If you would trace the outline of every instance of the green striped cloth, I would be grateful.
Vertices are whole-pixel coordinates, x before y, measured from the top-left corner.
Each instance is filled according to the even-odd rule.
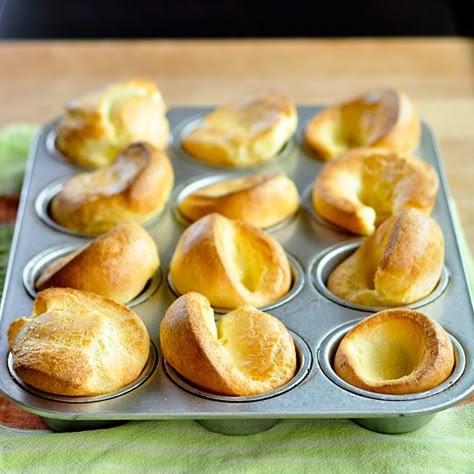
[[[111,472],[208,473],[278,473],[282,472],[339,473],[474,473],[474,402],[442,411],[426,426],[415,432],[399,435],[385,435],[363,429],[348,420],[282,420],[268,431],[248,436],[232,437],[209,432],[194,421],[134,421],[117,427],[92,431],[64,433],[21,431],[0,427],[0,473],[106,473]],[[4,225],[0,230],[0,271],[4,271],[12,228]]]

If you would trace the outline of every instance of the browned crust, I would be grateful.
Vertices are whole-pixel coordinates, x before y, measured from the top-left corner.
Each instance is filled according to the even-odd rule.
[[[207,297],[215,307],[234,308],[244,304],[260,307],[275,301],[282,297],[289,291],[291,283],[291,274],[288,259],[281,245],[269,235],[245,222],[230,220],[218,214],[209,214],[188,227],[180,237],[170,264],[170,275],[176,289],[182,294],[193,291],[201,293]]]
[[[335,268],[328,278],[327,288],[337,296],[349,302],[369,306],[392,306],[410,304],[427,296],[432,292],[439,280],[444,260],[444,238],[441,228],[432,218],[415,209],[406,208],[397,216],[393,216],[386,221],[370,236],[362,244],[353,254]]]
[[[148,358],[149,348],[149,337],[145,326],[138,316],[128,308],[110,299],[86,292],[72,289],[52,288],[40,292],[34,302],[31,318],[20,318],[11,324],[8,331],[8,339],[13,358],[13,367],[20,378],[33,387],[55,394],[74,396],[87,396],[108,393],[119,389],[135,380],[140,374]]]
[[[38,280],[36,285],[39,290],[52,287],[68,287],[92,292],[115,300],[121,303],[125,303],[135,297],[144,287],[146,283],[158,269],[160,263],[156,245],[151,237],[140,225],[130,222],[120,223],[109,231],[95,239],[84,248],[68,256],[60,262],[56,261],[46,268]]]
[[[432,389],[446,380],[452,372],[455,362],[452,344],[447,333],[439,324],[420,312],[406,309],[393,309],[381,311],[365,319],[354,327],[342,340],[337,350],[334,361],[334,368],[337,374],[348,383],[362,389],[378,393],[397,395],[416,393]],[[397,379],[385,380],[372,380],[364,376],[363,361],[355,357],[355,352],[363,355],[370,337],[377,331],[377,337],[396,338],[398,334],[390,333],[388,329],[402,328],[406,325],[419,346],[414,343],[411,349],[421,351],[422,355],[421,359],[412,372]],[[391,325],[384,325],[389,320],[396,320],[399,324]],[[366,358],[374,355],[367,351]]]
[[[66,113],[58,126],[57,133],[56,145],[63,155],[71,162],[83,166],[100,167],[110,165],[115,159],[118,152],[130,144],[137,141],[148,141],[160,150],[166,147],[169,134],[169,125],[165,115],[166,108],[159,90],[153,82],[142,79],[132,79],[123,82],[117,83],[70,102],[66,107]]]
[[[293,134],[297,125],[297,114],[295,106],[289,98],[274,92],[268,92],[263,94],[242,99],[217,108],[204,118],[204,122],[185,137],[182,142],[183,149],[196,158],[212,164],[236,167],[255,165],[272,159]]]
[[[191,221],[195,221],[210,213],[218,213],[230,219],[243,220],[257,227],[266,228],[274,225],[292,216],[297,210],[299,206],[299,198],[297,189],[292,180],[282,173],[275,173],[271,174],[255,174],[235,179],[225,180],[198,190],[187,196],[179,205],[180,212]],[[211,192],[219,190],[219,196]]]
[[[321,111],[307,124],[305,131],[305,141],[317,154],[322,159],[329,160],[352,148],[365,147],[377,147],[386,148],[399,153],[411,153],[416,147],[419,141],[421,127],[418,115],[412,103],[404,93],[393,89],[384,89],[379,91],[375,91]]]
[[[148,143],[137,143],[126,148],[112,165],[93,172],[80,174],[71,179],[54,198],[51,205],[51,213],[54,220],[68,229],[88,234],[100,234],[110,229],[120,221],[132,221],[138,223],[144,223],[162,210],[168,199],[174,183],[174,172],[168,157]],[[123,186],[115,192],[105,193],[101,187],[100,183],[107,176],[131,165],[137,166],[138,172]],[[82,194],[85,188],[90,192],[86,195]]]
[[[352,150],[326,163],[315,179],[312,192],[312,202],[314,210],[325,219],[351,232],[364,235],[372,233],[375,227],[392,215],[399,213],[404,207],[414,207],[429,215],[434,205],[439,185],[435,170],[427,163],[417,158],[399,155],[387,150],[374,148]]]

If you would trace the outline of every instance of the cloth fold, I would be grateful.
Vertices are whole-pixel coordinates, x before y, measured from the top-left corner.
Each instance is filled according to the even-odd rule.
[[[80,432],[58,433],[50,432],[39,417],[23,412],[0,397],[0,473],[65,473],[147,472],[256,473],[293,472],[324,473],[474,473],[474,402],[474,396],[457,406],[437,414],[429,424],[415,432],[398,435],[387,435],[368,431],[346,419],[304,419],[282,420],[269,430],[255,435],[234,437],[212,433],[191,420],[157,421],[132,421],[118,427]],[[8,224],[0,224],[0,290],[2,287],[13,226]],[[26,135],[15,143],[24,151],[20,159],[14,152],[11,159],[24,161],[32,133]],[[458,233],[467,266],[472,267],[462,229]],[[3,174],[4,168],[0,166],[0,183],[8,183],[1,192],[13,192],[15,188]],[[3,163],[2,150],[9,150],[9,137],[3,145],[0,131],[0,163]],[[18,140],[14,126],[8,130]],[[474,288],[472,273],[470,279]]]

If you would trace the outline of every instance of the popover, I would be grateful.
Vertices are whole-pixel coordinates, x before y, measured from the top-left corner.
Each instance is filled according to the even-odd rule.
[[[285,384],[294,377],[297,367],[295,346],[292,338],[284,325],[278,319],[251,306],[240,307],[221,317],[216,325],[214,318],[214,313],[207,298],[198,293],[187,293],[176,300],[168,309],[161,323],[160,334],[161,348],[165,359],[178,373],[197,386],[211,393],[233,396],[248,396],[269,392]]]
[[[268,161],[275,157],[280,150],[295,132],[297,125],[297,114],[296,109],[292,101],[283,95],[273,92],[268,92],[263,94],[247,97],[217,108],[205,116],[203,122],[182,139],[182,145],[183,149],[194,157],[212,165],[220,165],[232,167],[242,167],[255,165]]]
[[[447,333],[437,322],[420,312],[406,309],[391,309],[379,312],[363,320],[351,329],[343,338],[337,349],[334,360],[334,370],[346,382],[361,389],[377,393],[396,395],[414,394],[432,389],[444,382],[452,373],[455,363],[453,346]]]
[[[283,297],[289,291],[291,284],[291,274],[289,262],[285,252],[279,243],[272,237],[261,230],[242,221],[231,220],[218,214],[209,214],[195,222],[184,231],[178,242],[170,264],[170,275],[172,283],[178,293],[198,292],[206,296],[214,307],[223,308],[234,308],[247,304],[259,307],[272,303]]]
[[[146,141],[161,150],[167,146],[169,135],[169,125],[165,115],[166,107],[161,93],[155,84],[149,80],[139,79],[132,79],[113,84],[101,90],[96,91],[69,103],[66,108],[66,112],[58,126],[57,131],[56,146],[69,161],[82,166],[99,167],[110,165],[115,159],[119,151],[138,141]]]
[[[107,231],[122,221],[132,221],[138,223],[144,223],[160,212],[164,207],[168,199],[174,183],[174,173],[169,158],[163,153],[148,143],[134,143],[121,152],[113,164],[92,172],[82,173],[70,179],[53,199],[50,208],[51,215],[54,221],[68,229],[82,233],[96,235]]]
[[[261,228],[267,228],[279,223],[293,215],[299,208],[299,197],[297,188],[293,181],[283,173],[268,173],[266,174],[255,174],[233,179],[226,179],[199,189],[186,196],[179,204],[179,210],[184,217],[192,221],[196,221],[205,215],[212,213],[218,213],[230,219],[242,220]]]
[[[356,251],[333,270],[328,279],[327,286],[332,293],[347,301],[365,306],[386,307],[405,305],[418,301],[431,293],[439,281],[444,261],[444,237],[441,229],[435,220],[416,209],[406,208],[399,215],[390,217],[370,236],[366,239]]]
[[[383,89],[374,91],[335,106],[327,108],[316,114],[305,128],[305,139],[310,148],[314,150],[320,158],[327,160],[331,159],[353,148],[368,147],[385,148],[398,153],[411,153],[417,146],[420,136],[420,121],[415,108],[405,93],[393,89]]]
[[[392,215],[397,214],[405,207],[413,207],[429,214],[435,204],[439,183],[435,170],[427,163],[415,157],[403,156],[384,149],[369,148],[350,151],[326,163],[316,178],[312,190],[312,204],[315,211],[324,219],[344,229],[356,234],[371,234],[375,228]]]
[[[36,289],[41,290],[51,287],[67,287],[92,292],[115,300],[121,303],[125,303],[131,300],[141,292],[148,281],[159,268],[160,262],[156,244],[147,231],[137,224],[132,222],[124,222],[118,224],[106,233],[91,241],[87,246],[54,261],[42,272],[36,283]]]
[[[33,387],[54,394],[72,396],[92,396],[113,392],[133,382],[141,373],[148,359],[150,343],[147,329],[139,317],[129,308],[110,299],[91,293],[68,288],[50,288],[39,293],[34,302],[31,318],[19,318],[10,325],[8,332],[8,340],[13,359],[13,369],[22,380]]]

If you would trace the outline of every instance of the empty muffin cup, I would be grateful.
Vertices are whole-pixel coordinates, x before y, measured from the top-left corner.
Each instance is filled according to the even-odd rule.
[[[35,299],[39,291],[36,288],[36,282],[45,269],[56,260],[69,254],[82,247],[84,244],[62,244],[48,248],[39,253],[34,257],[25,265],[22,276],[23,280],[23,285],[28,294]],[[152,297],[160,287],[163,279],[163,273],[160,265],[160,267],[148,281],[140,293],[125,305],[131,308],[140,305]]]
[[[262,311],[267,311],[286,304],[298,295],[304,286],[304,272],[302,267],[298,260],[287,252],[287,255],[289,261],[291,274],[291,285],[290,289],[286,295],[271,304],[257,308]],[[177,297],[181,296],[181,294],[174,286],[169,272],[168,271],[167,280],[168,286],[173,294]],[[224,314],[232,310],[234,308],[223,308],[213,307],[214,312],[220,314]]]
[[[319,254],[311,263],[309,269],[311,280],[315,288],[324,296],[328,299],[342,306],[361,311],[372,312],[376,312],[386,308],[381,307],[365,306],[349,302],[333,294],[328,288],[326,284],[329,276],[336,267],[353,253],[362,244],[362,238],[354,241],[344,242],[331,247]],[[445,265],[443,265],[440,278],[436,286],[430,294],[423,298],[410,304],[405,305],[402,307],[413,309],[419,308],[436,300],[445,290],[449,282],[450,274]]]

